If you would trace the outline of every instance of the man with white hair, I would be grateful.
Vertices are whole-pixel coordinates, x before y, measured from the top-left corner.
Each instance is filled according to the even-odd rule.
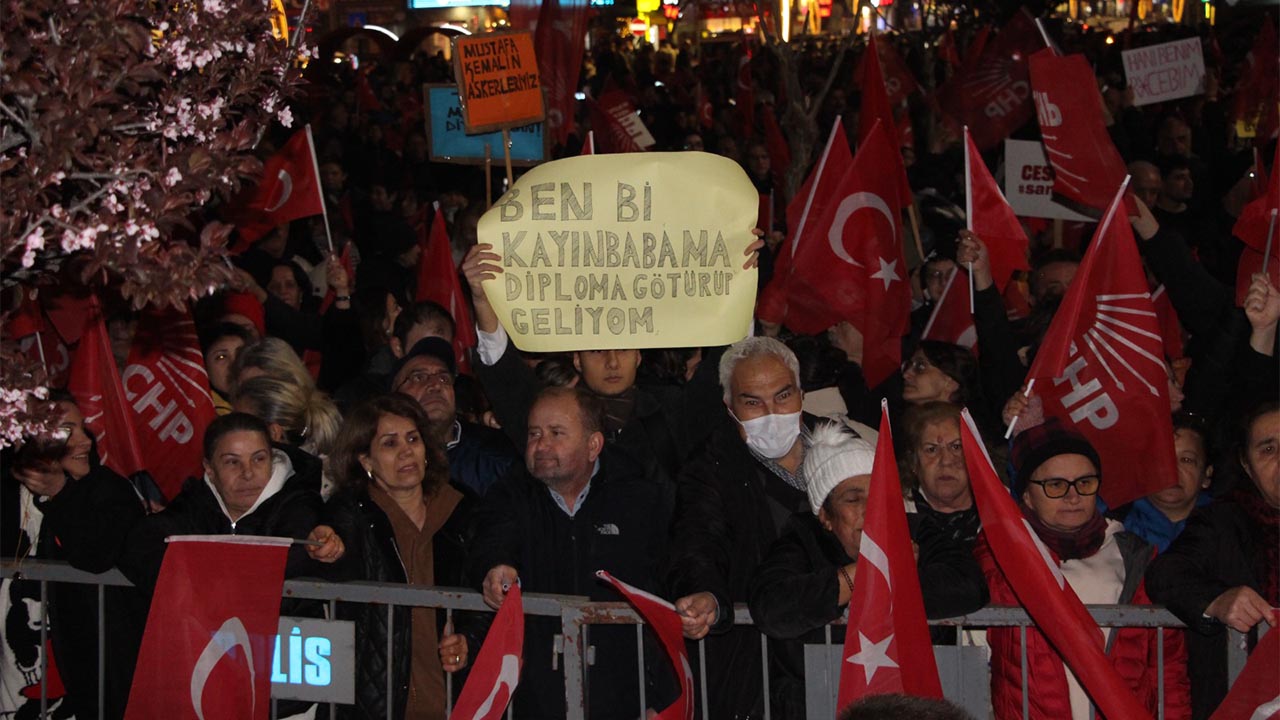
[[[683,621],[686,637],[696,640],[711,635],[707,648],[709,717],[764,718],[759,632],[752,627],[733,627],[733,604],[746,602],[752,575],[791,516],[810,507],[803,463],[810,429],[818,419],[803,412],[798,360],[791,350],[773,338],[750,337],[731,346],[720,359],[719,372],[725,407],[733,422],[716,429],[703,449],[688,461],[680,474],[676,517],[671,541],[667,579]]]

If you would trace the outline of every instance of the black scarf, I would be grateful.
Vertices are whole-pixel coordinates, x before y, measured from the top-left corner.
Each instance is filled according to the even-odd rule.
[[[633,386],[619,395],[611,396],[597,395],[603,404],[605,413],[604,428],[606,436],[614,436],[628,423],[634,413],[637,396],[637,389]]]
[[[1237,486],[1228,496],[1229,500],[1237,502],[1256,526],[1262,543],[1265,566],[1262,570],[1262,577],[1258,578],[1263,597],[1273,606],[1280,604],[1280,510],[1269,505],[1253,485],[1244,478],[1241,486]]]
[[[1039,537],[1060,561],[1089,557],[1097,552],[1105,540],[1107,524],[1105,517],[1100,513],[1095,512],[1092,519],[1083,526],[1067,533],[1050,528],[1040,520],[1028,506],[1020,504],[1023,515]]]

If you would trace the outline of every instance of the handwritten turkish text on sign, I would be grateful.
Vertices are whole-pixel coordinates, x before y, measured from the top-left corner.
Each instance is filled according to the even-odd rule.
[[[1141,106],[1200,94],[1205,91],[1205,72],[1201,42],[1199,38],[1188,39],[1124,51],[1122,56],[1127,82],[1134,92],[1134,105]]]
[[[739,165],[725,158],[698,152],[582,156],[545,163],[526,174],[479,221],[478,236],[501,256],[502,274],[485,282],[485,293],[518,348],[537,352],[619,348],[688,347],[728,344],[744,337],[751,323],[758,271],[742,267],[756,221],[758,193]]]
[[[443,162],[482,164],[485,160],[485,145],[489,146],[490,154],[495,157],[501,156],[503,145],[502,132],[466,134],[457,86],[451,85],[426,85],[424,91],[428,110],[426,123],[431,160]],[[543,161],[545,154],[544,123],[535,123],[511,129],[509,135],[511,141],[510,154],[513,165],[533,165]]]
[[[524,125],[543,120],[545,113],[542,90],[531,32],[514,33],[494,33],[453,38],[453,52],[457,81],[467,129],[471,133]]]
[[[1043,147],[1040,142],[1005,139],[1005,158],[1004,189],[1007,200],[1016,215],[1024,217],[1051,218],[1075,221],[1093,221],[1093,219],[1052,200],[1054,172],[1046,157]]]

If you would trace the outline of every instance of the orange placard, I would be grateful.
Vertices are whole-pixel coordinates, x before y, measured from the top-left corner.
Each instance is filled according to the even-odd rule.
[[[543,95],[531,32],[503,32],[453,38],[453,55],[460,100],[467,134],[527,125],[543,120],[545,115]]]

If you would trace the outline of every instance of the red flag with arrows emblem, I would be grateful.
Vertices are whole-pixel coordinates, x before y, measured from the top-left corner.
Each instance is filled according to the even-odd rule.
[[[140,318],[128,359],[121,378],[142,452],[149,470],[166,498],[174,498],[187,478],[201,473],[201,445],[205,429],[216,416],[194,322],[186,311],[167,309],[149,311]]]
[[[248,536],[171,536],[155,589],[130,694],[125,720],[209,720],[228,718],[265,720],[271,716],[270,685],[286,557],[292,539]]]
[[[675,675],[679,678],[680,693],[676,700],[656,715],[656,720],[692,720],[694,712],[693,674],[683,636],[682,622],[673,605],[669,602],[614,578],[607,571],[597,571],[597,576],[607,581],[627,599],[655,632],[674,668]]]
[[[1137,720],[1150,717],[1104,653],[1102,632],[1070,586],[1045,545],[1033,532],[1008,491],[998,478],[973,420],[966,408],[962,412],[961,435],[966,464],[974,497],[987,543],[996,563],[1036,626],[1031,632],[1041,632],[1047,637],[1105,717]]]
[[[1091,242],[1078,271],[1050,325],[1027,376],[1042,399],[1045,417],[1055,417],[1087,438],[1098,451],[1104,467],[1114,469],[1100,491],[1109,507],[1116,507],[1167,487],[1177,478],[1166,361],[1161,330],[1133,235],[1121,205],[1128,183],[1122,184]],[[1143,472],[1124,472],[1124,468],[1143,466]]]
[[[237,223],[240,240],[231,250],[234,254],[244,251],[255,241],[279,225],[300,218],[323,214],[325,211],[313,139],[308,126],[293,135],[278,152],[264,163],[262,178],[240,210],[243,219]]]
[[[74,396],[88,428],[94,436],[98,453],[102,464],[126,477],[145,469],[141,447],[136,435],[130,408],[111,349],[110,339],[97,299],[91,300],[90,313],[71,364],[68,389]]]
[[[1126,176],[1126,168],[1103,124],[1103,109],[1094,74],[1083,55],[1060,56],[1052,49],[1044,49],[1030,58],[1030,72],[1036,111],[1046,155],[1054,171],[1053,193],[1077,204],[1100,211],[1108,207],[1112,197],[1112,189],[1120,185]]]
[[[965,131],[965,163],[967,183],[966,210],[968,229],[978,235],[987,248],[993,280],[998,290],[1002,292],[1016,271],[1029,269],[1027,258],[1028,241],[1020,223],[984,163],[967,127]]]
[[[450,716],[450,720],[501,720],[519,683],[523,652],[524,622],[521,588],[513,583],[496,615]]]
[[[972,128],[976,145],[981,150],[990,150],[1031,119],[1034,115],[1027,61],[1031,54],[1042,48],[1043,44],[1031,15],[1024,9],[1017,12],[993,40],[988,41],[989,26],[983,26],[969,45],[960,68],[949,82],[938,91],[939,104],[946,114],[958,123]]]
[[[443,213],[437,202],[430,233],[426,246],[420,256],[417,280],[416,301],[432,301],[445,308],[454,319],[455,327],[453,345],[459,369],[469,370],[469,358],[468,349],[476,346],[477,338],[470,308],[453,261],[449,236],[445,224]]]
[[[897,371],[901,358],[900,340],[909,328],[910,293],[899,235],[901,214],[895,176],[882,170],[890,165],[890,156],[900,156],[881,126],[875,125],[829,199],[813,230],[820,238],[797,245],[793,255],[788,297],[788,328],[803,334],[817,334],[846,319],[864,334],[863,372],[869,386],[875,386]]]
[[[898,185],[898,206],[905,207],[912,203],[912,194],[900,151],[901,139],[887,92],[874,33],[872,34],[863,61],[860,82],[862,97],[858,133],[859,152],[870,139],[873,128],[878,122],[886,137],[885,141],[890,143],[894,153],[887,153],[882,159],[884,171],[893,175]]]
[[[906,519],[886,403],[882,403],[882,415],[869,488],[846,631],[837,706],[842,709],[864,696],[897,693],[942,699],[942,693],[923,604],[919,578]]]
[[[553,142],[564,143],[574,128],[575,104],[585,40],[588,5],[587,0],[543,0],[535,30],[535,51],[541,80],[546,90],[546,129]]]

